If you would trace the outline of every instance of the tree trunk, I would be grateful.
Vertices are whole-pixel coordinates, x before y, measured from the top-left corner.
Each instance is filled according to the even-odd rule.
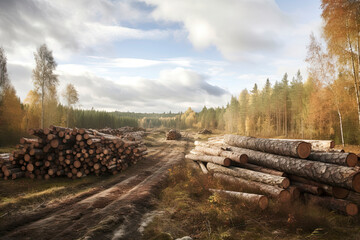
[[[267,208],[268,206],[268,202],[269,202],[267,197],[263,195],[247,193],[230,191],[214,189],[209,189],[211,192],[216,193],[225,194],[230,196],[235,197],[245,202],[250,204],[254,204],[258,207],[263,210]]]
[[[331,198],[333,197],[321,197],[308,194],[304,194],[306,200],[311,203],[326,207],[327,208],[341,212],[351,216],[354,216],[358,214],[358,207],[357,205],[346,200]]]
[[[66,127],[69,127],[69,107],[68,105],[67,113],[67,117],[66,124],[67,122]]]
[[[360,194],[352,191],[350,191],[348,195],[345,199],[349,201],[358,204],[356,205],[360,205]]]
[[[343,188],[331,186],[321,183],[317,182],[301,177],[293,175],[288,175],[289,179],[293,182],[293,181],[315,186],[320,187],[327,195],[342,199],[347,197],[350,191],[350,190]]]
[[[221,148],[213,147],[196,146],[195,149],[195,151],[201,152],[208,155],[219,156],[228,158],[236,162],[241,163],[246,163],[247,161],[247,155],[245,154],[241,154],[229,151],[223,151]]]
[[[356,154],[351,153],[331,152],[312,152],[308,158],[310,160],[317,161],[339,165],[352,167],[356,166],[358,162],[358,158]]]
[[[338,107],[337,110],[339,117],[340,130],[341,134],[342,146],[345,147],[344,138],[343,131],[342,116],[340,111]]]
[[[236,185],[240,186],[242,190],[254,191],[255,192],[268,196],[277,200],[280,202],[289,202],[291,198],[290,192],[284,189],[274,186],[261,183],[253,181],[246,180],[241,178],[235,177],[220,173],[214,173],[214,177]]]
[[[268,174],[254,171],[246,169],[234,167],[226,168],[215,164],[209,163],[207,165],[207,169],[212,172],[218,173],[222,173],[228,175],[236,177],[239,177],[247,180],[259,182],[270,185],[277,186],[284,188],[286,188],[290,185],[290,181],[287,178]]]
[[[359,124],[360,126],[360,102],[359,93],[359,89],[358,84],[359,86],[358,79],[359,75],[360,74],[356,73],[356,69],[355,64],[354,55],[351,42],[350,39],[349,32],[347,32],[347,37],[350,50],[351,58],[352,67],[354,79],[355,90],[357,103],[358,118]]]
[[[214,163],[225,166],[230,166],[231,162],[232,161],[228,158],[221,157],[217,156],[213,156],[193,154],[188,154],[184,157],[186,158],[195,161],[200,161],[205,162]]]
[[[204,174],[208,174],[208,171],[206,167],[203,162],[199,161],[196,162],[199,164],[199,165],[201,169]]]
[[[305,142],[299,141],[286,141],[270,139],[258,138],[242,136],[234,135],[225,135],[224,140],[225,143],[234,146],[244,148],[270,153],[287,156],[306,158],[308,157],[311,151],[311,144]]]
[[[304,183],[293,181],[291,183],[292,185],[297,187],[301,192],[305,192],[310,193],[316,195],[322,195],[324,192],[325,191],[321,188],[317,186],[311,185]]]
[[[295,186],[288,186],[290,187],[286,189],[288,192],[289,190],[289,192],[291,196],[291,200],[293,200],[293,201],[297,199],[299,199],[301,193],[299,189]]]
[[[242,164],[235,164],[234,162],[234,166],[237,166],[248,169],[255,171],[269,174],[282,177],[286,177],[286,173],[272,169],[267,168],[252,164],[248,163]]]
[[[41,95],[41,128],[44,129],[44,93],[45,95],[44,82],[45,80],[43,79],[42,87],[41,92],[42,90]]]
[[[288,141],[292,141],[294,142],[299,141],[306,142],[311,144],[311,151],[332,151],[329,149],[331,149],[335,147],[335,142],[331,140],[316,140],[298,139],[271,139],[274,140]]]
[[[249,159],[248,158],[249,163],[260,165],[271,168],[291,174],[300,176],[335,186],[342,187],[355,190],[356,192],[360,192],[360,175],[358,171],[353,168],[341,166],[325,163],[301,159],[297,159],[289,157],[282,156],[266,153],[235,147],[230,148],[236,152],[240,152],[248,155]]]

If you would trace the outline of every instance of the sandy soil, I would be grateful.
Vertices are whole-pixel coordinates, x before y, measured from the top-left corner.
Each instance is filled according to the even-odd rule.
[[[144,224],[143,219],[147,219],[147,214],[154,210],[155,202],[158,194],[164,186],[170,168],[184,159],[184,155],[188,145],[188,141],[183,140],[181,141],[165,141],[159,146],[149,148],[149,154],[147,158],[139,162],[122,173],[116,178],[104,183],[102,187],[95,188],[90,191],[54,204],[50,204],[42,209],[12,217],[8,222],[0,227],[0,239],[141,239],[140,229]]]

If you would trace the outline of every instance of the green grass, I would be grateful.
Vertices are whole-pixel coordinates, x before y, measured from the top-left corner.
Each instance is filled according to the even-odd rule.
[[[210,176],[202,175],[186,166],[178,166],[170,171],[170,177],[168,185],[161,194],[159,202],[159,211],[164,211],[163,215],[156,217],[145,229],[143,239],[158,239],[169,234],[174,238],[190,236],[194,239],[306,239],[360,239],[360,218],[343,216],[317,206],[306,206],[299,201],[287,206],[281,205],[271,202],[269,208],[263,211],[247,205],[236,199],[220,195],[210,193],[207,188],[225,188],[231,190],[239,190],[236,186],[224,185]]]

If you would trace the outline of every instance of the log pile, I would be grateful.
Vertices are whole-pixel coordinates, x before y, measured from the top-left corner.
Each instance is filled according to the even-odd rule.
[[[177,140],[181,138],[181,134],[177,131],[173,129],[171,129],[167,134],[167,135],[166,139],[169,140]]]
[[[319,204],[330,209],[349,215],[357,215],[360,202],[360,169],[357,156],[352,153],[337,152],[328,150],[335,146],[332,141],[310,140],[295,140],[266,139],[233,135],[226,135],[222,137],[211,138],[206,142],[195,142],[195,148],[185,158],[201,163],[202,173],[210,172],[216,178],[240,187],[241,191],[254,194],[258,194],[257,199],[263,196],[282,203],[293,201],[303,195],[302,199],[309,203]],[[245,198],[246,194],[238,194],[223,190],[210,190],[214,192],[235,196],[248,202]],[[232,156],[245,156],[242,161]],[[314,144],[316,150],[311,149]]]
[[[212,134],[212,131],[207,129],[203,129],[198,132],[200,134]]]
[[[137,127],[133,127],[125,126],[126,127],[116,128],[118,129],[107,128],[99,129],[98,132],[107,134],[119,137],[126,138],[129,140],[141,140],[146,134],[145,129]]]
[[[107,134],[91,129],[64,128],[62,127],[50,126],[49,128],[43,129],[30,129],[29,134],[37,137],[35,138],[21,138],[16,150],[7,158],[5,157],[0,158],[0,177],[7,179],[14,179],[24,177],[42,179],[47,179],[57,176],[66,176],[69,178],[78,178],[93,174],[98,175],[107,174],[115,174],[125,169],[130,165],[134,164],[145,156],[147,148],[138,140],[132,140]]]

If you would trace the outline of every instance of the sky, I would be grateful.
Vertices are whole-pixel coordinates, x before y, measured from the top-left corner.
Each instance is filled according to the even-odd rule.
[[[189,106],[198,111],[204,107],[225,106],[232,95],[237,96],[244,88],[251,90],[256,82],[261,89],[268,77],[272,84],[281,80],[286,71],[291,79],[299,69],[305,80],[307,76],[305,58],[311,32],[320,37],[322,22],[321,17],[320,0],[138,0],[0,0],[0,44],[4,49],[7,56],[9,77],[21,100],[24,101],[29,91],[33,89],[32,71],[35,67],[34,53],[40,45],[45,43],[52,52],[57,64],[56,73],[60,82],[58,88],[59,101],[63,102],[61,95],[68,83],[72,83],[79,92],[78,108],[112,111],[151,112],[174,112],[185,111]]]

